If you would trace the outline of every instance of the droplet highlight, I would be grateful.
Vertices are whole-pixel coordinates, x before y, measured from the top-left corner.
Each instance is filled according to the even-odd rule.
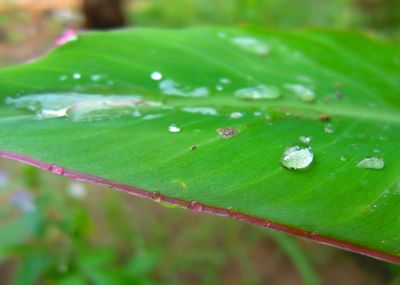
[[[240,89],[235,92],[235,96],[241,99],[249,100],[276,99],[280,97],[280,92],[278,88],[274,86],[268,86],[261,84],[253,87],[248,87]]]

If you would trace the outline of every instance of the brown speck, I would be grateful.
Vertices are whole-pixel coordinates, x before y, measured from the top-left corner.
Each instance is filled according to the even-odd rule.
[[[325,114],[320,114],[319,118],[321,122],[322,121],[329,121],[330,119],[329,115]]]
[[[338,92],[338,93],[335,94],[336,98],[341,99],[344,97],[343,93]]]
[[[337,81],[336,83],[336,87],[340,87],[339,88],[343,86],[343,83],[341,81]]]
[[[238,134],[238,131],[232,128],[228,127],[224,128],[221,128],[217,129],[217,133],[223,138],[227,139],[232,137]]]

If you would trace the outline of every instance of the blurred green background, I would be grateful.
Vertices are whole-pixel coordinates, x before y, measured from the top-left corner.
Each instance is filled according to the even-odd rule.
[[[72,181],[39,170],[2,159],[0,163],[0,284],[61,284],[65,285],[86,284],[104,285],[113,284],[294,284],[400,284],[398,267],[357,255],[276,233],[234,220],[202,214],[194,214],[187,210],[166,208],[153,202],[136,198],[101,187]],[[400,0],[134,0],[125,2],[123,11],[127,26],[182,27],[197,25],[259,25],[279,29],[310,27],[314,26],[341,29],[355,29],[376,34],[394,42],[400,41]],[[16,64],[42,55],[52,48],[54,39],[66,28],[84,29],[85,17],[79,0],[0,0],[0,66]]]

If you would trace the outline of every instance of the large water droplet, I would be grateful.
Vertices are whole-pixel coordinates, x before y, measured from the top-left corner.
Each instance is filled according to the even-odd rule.
[[[384,168],[384,161],[382,158],[374,157],[367,157],[360,161],[357,165],[357,167],[361,168],[374,169],[380,169]]]
[[[261,84],[259,85],[240,89],[235,92],[235,96],[241,99],[253,100],[266,99],[276,99],[280,97],[280,92],[278,88],[274,86],[268,86]]]
[[[173,133],[177,133],[181,131],[181,129],[174,124],[170,125],[168,128],[169,132]]]
[[[316,98],[315,93],[313,90],[303,85],[299,84],[286,84],[285,87],[293,92],[296,96],[297,97],[303,101],[307,102],[311,102],[315,101]]]
[[[49,170],[50,171],[55,174],[61,175],[64,174],[64,171],[62,167],[58,165],[54,164],[52,165],[48,168]]]
[[[247,51],[263,56],[268,55],[269,51],[269,47],[264,43],[260,41],[255,38],[249,37],[236,37],[232,39],[232,42],[236,45]]]
[[[158,72],[159,71],[156,71],[152,72],[150,76],[151,78],[152,79],[156,81],[158,81],[162,79],[163,77],[162,73]]]
[[[304,148],[306,147],[302,147],[295,145],[297,146],[292,146],[287,148],[283,154],[282,159],[281,157],[281,162],[284,167],[290,169],[302,169],[306,168],[311,165],[312,162],[314,157],[312,150],[310,147]]]
[[[223,128],[217,129],[217,133],[223,138],[227,139],[232,137],[238,134],[238,131],[232,128],[226,127],[227,128]]]

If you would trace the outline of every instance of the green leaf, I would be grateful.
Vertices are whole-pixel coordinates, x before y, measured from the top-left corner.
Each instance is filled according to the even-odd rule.
[[[355,33],[312,30],[281,32],[253,29],[192,28],[184,30],[133,29],[104,33],[87,33],[65,44],[38,61],[0,71],[0,94],[3,100],[0,110],[0,147],[2,156],[24,161],[59,174],[111,186],[125,192],[198,211],[224,215],[319,241],[393,262],[400,263],[400,229],[399,225],[400,181],[399,122],[400,48],[383,41]],[[281,159],[288,146],[301,146],[298,159],[283,162],[288,167],[309,167],[292,171],[282,166]],[[369,156],[376,159],[362,163],[363,168],[356,165]]]

